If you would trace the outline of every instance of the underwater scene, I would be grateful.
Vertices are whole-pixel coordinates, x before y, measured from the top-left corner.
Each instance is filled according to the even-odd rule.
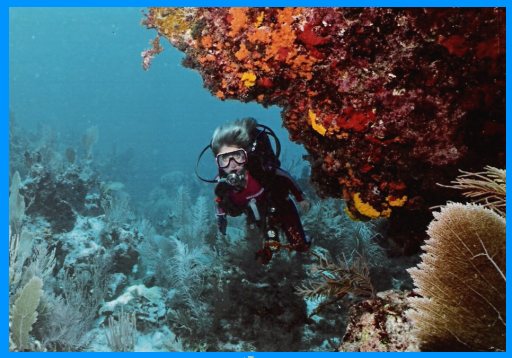
[[[321,352],[506,351],[506,187],[505,8],[263,8],[251,7],[159,8],[9,8],[9,351],[64,352]]]

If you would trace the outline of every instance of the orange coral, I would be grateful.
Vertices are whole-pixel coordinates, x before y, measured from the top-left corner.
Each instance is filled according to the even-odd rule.
[[[254,22],[254,27],[258,28],[262,23],[265,16],[265,12],[263,11],[261,11],[257,18],[255,24]]]
[[[250,31],[247,35],[247,40],[252,43],[260,43],[267,44],[271,42],[271,34],[268,28],[260,27],[262,28],[255,29],[254,31]]]
[[[200,63],[204,63],[209,61],[211,62],[216,60],[215,56],[211,54],[207,54],[206,56],[199,57],[199,59],[198,59]]]
[[[207,35],[201,38],[201,45],[205,48],[211,48],[213,43],[212,37],[208,35]]]
[[[233,37],[237,36],[240,32],[248,26],[248,19],[247,15],[249,8],[243,7],[231,7],[228,12],[228,21],[230,21],[231,29],[229,36]]]
[[[235,57],[240,61],[242,61],[246,59],[250,54],[250,51],[248,51],[245,45],[245,43],[243,43],[240,45],[240,49],[235,53]]]

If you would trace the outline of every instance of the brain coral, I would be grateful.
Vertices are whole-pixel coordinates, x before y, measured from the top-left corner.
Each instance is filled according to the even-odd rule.
[[[293,140],[305,145],[312,168],[312,180],[322,196],[341,197],[346,200],[348,213],[354,218],[365,219],[390,216],[394,212],[422,211],[429,206],[446,202],[447,194],[435,184],[454,178],[457,168],[469,170],[487,165],[504,166],[505,150],[505,10],[498,8],[392,8],[150,8],[144,20],[146,27],[155,29],[174,46],[185,53],[184,65],[199,71],[204,81],[204,86],[220,99],[236,99],[244,102],[255,101],[265,106],[281,106],[283,123]]]

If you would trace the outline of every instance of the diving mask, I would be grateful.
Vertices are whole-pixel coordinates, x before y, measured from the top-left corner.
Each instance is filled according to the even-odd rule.
[[[232,159],[233,160],[234,160],[236,164],[242,165],[246,163],[247,161],[247,154],[245,150],[243,149],[239,149],[237,150],[225,153],[219,154],[216,157],[216,161],[219,168],[223,169],[228,167]]]

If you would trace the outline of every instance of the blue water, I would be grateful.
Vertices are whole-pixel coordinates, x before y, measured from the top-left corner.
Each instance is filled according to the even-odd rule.
[[[35,134],[52,131],[62,154],[68,146],[79,150],[81,139],[87,129],[95,125],[99,130],[99,139],[94,148],[94,159],[98,164],[107,163],[114,153],[124,155],[127,168],[113,168],[112,173],[104,173],[104,179],[121,181],[134,198],[144,198],[163,174],[176,170],[190,174],[192,180],[196,180],[193,173],[198,153],[209,141],[213,129],[223,122],[248,116],[252,116],[275,130],[282,143],[285,163],[299,157],[305,152],[303,148],[289,141],[287,132],[282,128],[279,108],[266,109],[256,103],[246,104],[235,101],[220,101],[203,88],[201,77],[197,71],[185,68],[180,64],[184,55],[162,39],[165,50],[155,58],[149,71],[142,70],[140,52],[149,47],[149,41],[155,37],[157,31],[145,29],[141,24],[143,8],[10,8],[10,109],[17,127]],[[211,167],[205,167],[204,176],[209,176]],[[205,159],[209,164],[212,159],[208,154]]]

